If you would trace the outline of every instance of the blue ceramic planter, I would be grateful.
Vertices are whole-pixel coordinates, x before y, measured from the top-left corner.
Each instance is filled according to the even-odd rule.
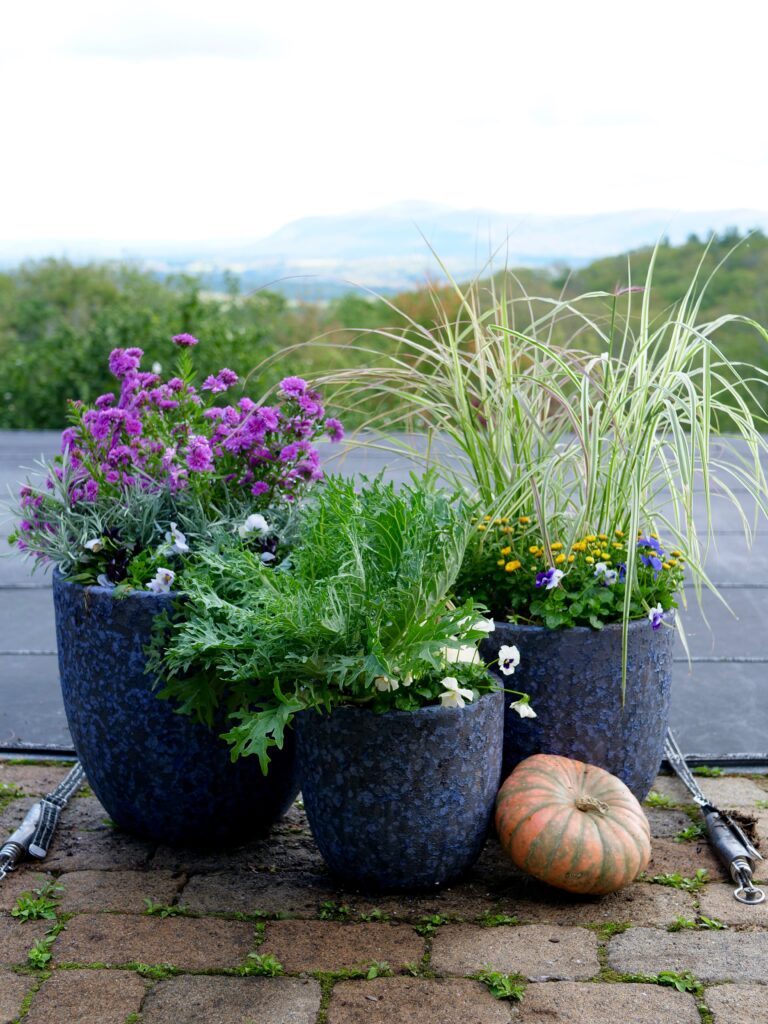
[[[146,674],[144,648],[149,642],[154,616],[171,607],[173,596],[139,592],[117,600],[108,589],[96,586],[85,587],[65,581],[56,571],[53,582],[60,673],[65,710],[74,745],[93,791],[116,823],[129,832],[165,843],[216,846],[234,844],[263,832],[288,809],[298,790],[293,739],[288,733],[284,750],[275,752],[265,779],[255,757],[231,763],[227,744],[218,737],[223,728],[211,730],[176,712],[169,701],[158,699],[153,689],[153,677]]]
[[[500,777],[503,730],[503,694],[496,692],[482,697],[461,709],[430,706],[411,712],[394,711],[379,715],[362,708],[341,707],[326,715],[305,711],[296,718],[297,748],[303,800],[315,841],[331,871],[345,882],[357,887],[395,891],[435,887],[457,879],[473,865],[484,845]]]
[[[622,625],[610,625],[599,631],[585,626],[553,631],[542,627],[496,622],[496,629],[479,647],[491,670],[510,687],[528,693],[538,718],[521,720],[508,706],[505,712],[504,779],[521,760],[535,753],[549,753],[569,757],[602,767],[622,779],[640,801],[647,795],[661,764],[669,713],[673,640],[672,615],[666,615],[667,625],[654,631],[646,618],[629,623],[626,697],[622,707],[621,692]],[[500,645],[517,645],[522,659],[513,676],[501,676],[496,663]]]

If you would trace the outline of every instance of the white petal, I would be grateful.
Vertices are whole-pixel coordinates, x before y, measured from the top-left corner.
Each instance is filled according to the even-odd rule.
[[[511,703],[509,706],[511,710],[515,710],[521,718],[536,718],[537,716],[534,710],[526,700],[519,700]]]

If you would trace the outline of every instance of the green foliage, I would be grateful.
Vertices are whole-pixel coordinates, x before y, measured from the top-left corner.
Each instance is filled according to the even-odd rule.
[[[332,900],[326,900],[321,903],[318,912],[318,917],[322,920],[334,920],[345,921],[350,919],[351,915],[351,910],[347,904],[338,905]]]
[[[144,911],[144,915],[166,918],[181,916],[187,916],[189,912],[187,907],[183,905],[166,905],[154,902],[151,898],[145,898],[146,909]]]
[[[678,843],[696,841],[706,835],[706,825],[702,820],[694,823],[677,833],[674,837],[674,842]]]
[[[35,941],[32,947],[27,954],[27,961],[30,967],[41,970],[45,968],[52,958],[51,946],[56,936],[49,934],[42,938]]]
[[[759,809],[768,809],[768,800],[756,800],[755,806]]]
[[[389,964],[385,961],[371,961],[368,966],[365,976],[368,981],[378,977],[391,977],[394,973]]]
[[[438,927],[448,923],[448,918],[440,914],[424,915],[420,918],[419,923],[414,926],[416,933],[423,937],[429,937],[433,935]]]
[[[719,767],[712,767],[703,765],[692,768],[691,770],[694,775],[713,778],[723,776],[725,771]]]
[[[718,919],[708,917],[702,914],[699,914],[699,927],[706,930],[723,930],[728,928],[728,925]]]
[[[242,968],[241,973],[250,975],[254,975],[270,977],[276,977],[285,973],[284,968],[280,961],[273,955],[268,953],[264,954],[254,953],[248,954],[248,963]]]
[[[58,899],[63,891],[63,886],[50,880],[33,892],[22,892],[18,897],[15,905],[11,911],[12,916],[22,921],[39,920],[43,919],[56,920],[57,913]]]
[[[697,979],[688,971],[678,973],[671,971],[663,971],[656,974],[656,980],[658,985],[672,987],[681,992],[695,992],[699,990],[701,986]]]
[[[390,920],[390,915],[379,908],[373,908],[370,912],[364,913],[360,912],[359,917],[362,922],[386,922]]]
[[[683,916],[679,916],[668,926],[667,931],[672,932],[678,932],[682,930],[693,929],[697,929],[697,922],[692,919],[686,918]]]
[[[660,874],[652,877],[651,881],[657,884],[678,889],[689,892],[696,892],[703,887],[708,880],[708,872],[704,869],[697,869],[694,877],[689,877],[683,876],[679,873],[672,873]]]
[[[646,797],[644,803],[648,806],[654,808],[669,808],[674,806],[674,801],[668,796],[652,790]]]
[[[339,703],[363,705],[375,712],[414,709],[437,701],[446,689],[446,677],[457,679],[472,699],[497,685],[475,657],[474,646],[489,631],[471,600],[457,607],[447,601],[460,567],[470,526],[465,511],[427,479],[398,490],[378,479],[359,490],[353,481],[331,478],[309,505],[300,526],[290,571],[270,571],[255,554],[236,544],[219,551],[203,551],[189,561],[182,586],[185,598],[168,630],[163,629],[149,665],[164,680],[163,696],[174,698],[181,708],[212,724],[217,707],[227,707],[232,725],[226,736],[234,757],[256,754],[266,772],[271,746],[282,747],[285,731],[295,714],[302,709],[328,710]],[[459,658],[467,650],[473,660]]]
[[[526,986],[523,977],[518,974],[504,974],[494,970],[490,967],[485,967],[473,976],[486,985],[493,998],[515,1002],[520,1002],[523,998]]]

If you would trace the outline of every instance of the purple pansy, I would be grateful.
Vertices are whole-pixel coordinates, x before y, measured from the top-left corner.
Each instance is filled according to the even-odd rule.
[[[650,609],[648,613],[648,617],[651,623],[652,629],[655,631],[661,627],[664,619],[664,610],[661,604],[659,602],[655,607]]]
[[[562,570],[551,567],[549,569],[537,573],[535,585],[538,588],[544,587],[549,590],[556,588],[564,574]]]
[[[663,562],[664,552],[658,540],[652,537],[640,537],[637,542],[637,547],[641,549],[640,556],[640,560],[644,565],[652,567],[654,571],[654,579],[663,568]]]

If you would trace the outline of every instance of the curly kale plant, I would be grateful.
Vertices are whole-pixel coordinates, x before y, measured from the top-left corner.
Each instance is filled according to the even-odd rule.
[[[295,713],[305,709],[329,710],[341,704],[365,705],[374,711],[411,710],[436,702],[459,708],[496,686],[477,656],[476,643],[492,629],[471,600],[456,608],[448,599],[460,568],[471,527],[464,509],[433,488],[430,479],[397,491],[378,480],[360,490],[350,481],[331,479],[306,513],[290,568],[269,569],[254,552],[236,544],[193,557],[184,577],[184,597],[177,618],[157,642],[152,667],[164,680],[163,694],[212,726],[224,708],[232,720],[228,735],[233,757],[257,753],[266,772],[269,747],[282,746],[285,729]]]

